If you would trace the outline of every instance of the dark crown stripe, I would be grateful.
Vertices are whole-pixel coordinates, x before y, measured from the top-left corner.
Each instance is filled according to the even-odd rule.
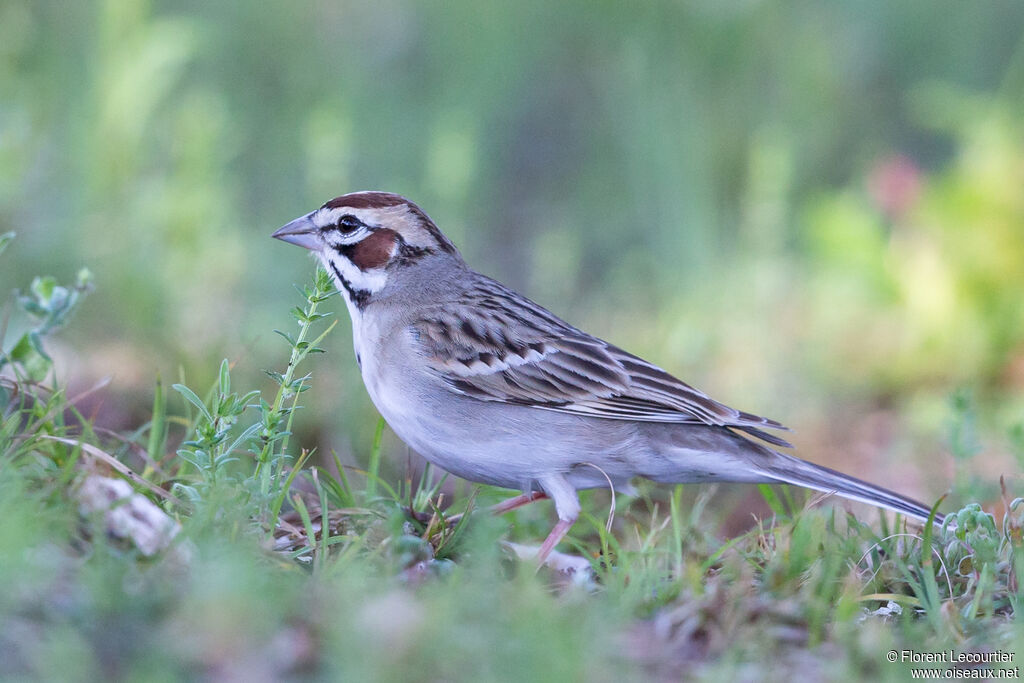
[[[340,196],[330,200],[324,204],[324,208],[338,208],[343,207],[357,209],[370,209],[391,207],[403,204],[412,204],[408,200],[396,194],[383,192],[358,192]]]

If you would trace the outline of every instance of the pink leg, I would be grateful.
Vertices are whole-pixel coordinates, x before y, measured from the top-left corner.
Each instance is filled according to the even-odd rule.
[[[518,508],[535,501],[547,498],[547,494],[539,491],[534,491],[510,498],[491,507],[490,510],[493,514],[501,514]]]
[[[508,499],[492,506],[488,510],[493,514],[498,515],[518,508],[535,501],[548,498],[546,493],[539,491],[535,491],[527,494],[523,494]],[[463,513],[451,516],[447,518],[448,525],[457,523],[461,520]]]
[[[565,536],[576,520],[574,519],[560,519],[543,543],[538,553],[537,558],[540,565],[543,565],[554,548]]]

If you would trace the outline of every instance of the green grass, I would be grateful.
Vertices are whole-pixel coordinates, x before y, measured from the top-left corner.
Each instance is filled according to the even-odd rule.
[[[28,331],[2,357],[3,418],[0,433],[0,677],[45,680],[239,678],[354,680],[674,680],[684,677],[756,679],[907,679],[909,664],[886,661],[889,650],[1023,652],[1024,637],[1015,619],[1022,595],[1017,577],[1023,568],[1024,502],[1003,491],[1006,514],[999,521],[975,504],[966,505],[942,528],[908,526],[881,515],[864,521],[784,487],[761,489],[773,515],[734,539],[716,537],[711,488],[640,486],[640,497],[616,497],[610,525],[608,492],[585,492],[583,513],[564,547],[591,559],[593,577],[573,580],[510,557],[502,541],[539,542],[553,519],[545,502],[496,518],[480,510],[503,493],[486,487],[445,488],[445,478],[429,468],[419,480],[389,481],[381,475],[382,422],[365,454],[366,470],[347,469],[334,454],[296,450],[290,427],[312,379],[305,362],[330,328],[317,307],[330,295],[329,280],[320,271],[293,312],[299,331],[283,334],[289,354],[284,372],[271,372],[272,395],[236,389],[226,360],[205,392],[177,383],[170,394],[157,381],[150,421],[131,434],[109,434],[93,427],[54,381],[44,340],[66,323],[74,303],[69,294],[87,292],[87,277],[70,289],[48,282],[20,300]],[[128,499],[90,508],[81,501],[87,476],[123,479],[182,526],[176,537],[161,537],[161,551],[145,553],[137,534],[111,524],[111,514]],[[975,422],[968,398],[957,395],[952,443],[961,473],[969,472]],[[957,480],[960,497],[993,482],[975,482],[965,474]]]

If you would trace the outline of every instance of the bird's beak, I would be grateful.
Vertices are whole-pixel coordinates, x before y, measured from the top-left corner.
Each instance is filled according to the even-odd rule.
[[[312,214],[307,214],[288,223],[277,230],[271,235],[273,237],[310,250],[319,250],[322,246],[317,229],[311,218]]]

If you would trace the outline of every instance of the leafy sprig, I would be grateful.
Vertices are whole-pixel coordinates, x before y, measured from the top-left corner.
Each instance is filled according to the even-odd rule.
[[[335,325],[336,321],[314,338],[315,324],[333,315],[319,311],[322,304],[337,292],[329,276],[323,269],[318,269],[311,284],[300,290],[305,299],[304,306],[292,308],[291,313],[300,328],[295,336],[283,331],[275,330],[289,345],[290,357],[284,372],[265,371],[277,385],[277,391],[271,403],[264,399],[259,391],[251,391],[243,395],[231,391],[230,363],[222,361],[217,384],[205,400],[183,383],[172,386],[197,411],[192,429],[193,436],[178,449],[178,455],[198,472],[192,483],[178,482],[174,488],[197,505],[208,499],[215,488],[229,477],[241,485],[232,488],[242,500],[234,501],[259,519],[263,528],[269,530],[274,528],[297,469],[310,453],[305,453],[297,459],[287,453],[294,414],[298,407],[299,396],[309,388],[310,374],[299,375],[298,368],[310,354],[323,352],[319,345]],[[246,474],[232,475],[229,465],[239,460],[239,454],[247,451],[253,456],[256,465]],[[239,431],[238,425],[249,408],[257,413],[249,424]]]
[[[43,338],[64,326],[82,299],[92,288],[93,276],[88,269],[83,268],[78,272],[74,285],[62,287],[53,276],[38,276],[34,278],[27,292],[19,292],[17,299],[18,306],[30,320],[29,328],[19,336],[9,350],[0,352],[0,369],[7,365],[14,365],[16,373],[31,381],[39,382],[46,378],[53,366],[53,361],[44,346]],[[15,238],[15,233],[9,232],[0,236],[0,255]]]

